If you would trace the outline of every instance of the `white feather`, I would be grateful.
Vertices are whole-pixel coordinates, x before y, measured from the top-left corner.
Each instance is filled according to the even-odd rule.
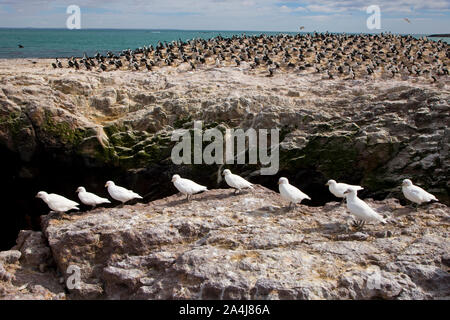
[[[142,197],[138,194],[132,191],[127,189],[120,186],[115,185],[113,181],[108,181],[107,184],[108,192],[112,198],[123,203],[124,203],[133,199],[142,199]]]
[[[207,187],[198,184],[191,180],[183,178],[175,174],[172,180],[174,184],[174,185],[179,191],[180,192],[185,195],[192,195],[203,191],[207,191]]]
[[[230,170],[226,169],[225,171],[224,169],[225,180],[228,185],[233,188],[240,190],[246,188],[253,188],[251,183],[246,180],[238,175],[234,174],[232,174]]]
[[[402,187],[402,191],[406,199],[418,204],[422,204],[422,203],[431,201],[433,200],[438,201],[438,199],[433,195],[421,188],[412,184],[411,180],[407,179],[406,178],[403,182]]]
[[[341,198],[345,198],[344,192],[348,190],[349,189],[355,189],[356,191],[361,190],[363,190],[363,187],[354,185],[351,185],[343,183],[338,183],[334,180],[329,180],[327,184],[328,184],[330,192],[337,197]]]
[[[282,197],[292,203],[297,204],[295,203],[300,203],[302,200],[307,199],[311,200],[311,198],[300,190],[294,186],[289,184],[288,180],[285,178],[280,178],[279,185],[279,190]]]
[[[75,210],[79,210],[78,206],[79,204],[62,196],[53,193],[51,194],[42,191],[38,193],[37,197],[41,198],[48,206],[51,210],[58,212],[65,212],[73,209]]]
[[[355,189],[349,189],[349,191],[346,195],[347,205],[348,210],[355,216],[360,220],[367,221],[377,221],[382,223],[386,223],[386,220],[379,214],[375,211],[367,204],[362,200],[358,198]]]
[[[86,191],[85,188],[81,187],[78,190],[78,196],[80,200],[83,204],[88,205],[94,207],[101,204],[106,203],[111,203],[108,199],[104,198],[102,198],[92,193]]]

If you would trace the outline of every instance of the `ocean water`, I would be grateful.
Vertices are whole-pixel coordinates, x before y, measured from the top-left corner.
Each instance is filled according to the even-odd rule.
[[[70,57],[72,56],[81,57],[85,51],[89,55],[94,55],[97,51],[104,54],[109,50],[116,53],[126,49],[133,49],[147,45],[156,45],[158,41],[165,42],[175,41],[180,39],[184,41],[195,38],[209,39],[220,35],[224,37],[230,37],[234,35],[259,35],[263,33],[269,35],[279,34],[280,32],[244,31],[198,31],[176,30],[123,30],[101,29],[83,29],[79,30],[57,29],[18,29],[0,28],[0,58],[41,58]],[[450,44],[450,38],[430,38],[437,41],[440,39]],[[296,34],[296,32],[282,32],[285,34]],[[25,48],[18,48],[19,43]],[[422,35],[413,35],[417,37]]]
[[[224,37],[230,37],[234,35],[240,35],[244,33],[248,35],[259,35],[263,33],[270,34],[278,34],[274,32],[222,31],[196,31],[174,30],[122,30],[100,29],[71,30],[65,29],[0,29],[0,58],[30,58],[69,57],[74,56],[81,57],[85,51],[89,55],[94,55],[97,51],[101,53],[105,53],[109,50],[113,52],[119,52],[128,48],[132,50],[145,45],[149,46],[151,44],[155,46],[159,41],[164,42],[176,41],[180,39],[184,41],[195,38],[209,39],[220,35]],[[17,48],[20,43],[25,48]]]

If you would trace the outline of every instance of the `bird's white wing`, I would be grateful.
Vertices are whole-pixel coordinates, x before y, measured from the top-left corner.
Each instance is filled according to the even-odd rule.
[[[49,201],[56,203],[62,204],[66,206],[71,206],[75,207],[80,205],[76,202],[59,195],[55,194],[49,194],[48,197]]]
[[[366,203],[362,200],[358,198],[355,199],[355,200],[351,202],[351,206],[353,207],[353,213],[358,216],[362,218],[366,218],[375,220],[380,221],[384,221],[383,217],[375,211]]]
[[[306,199],[310,199],[310,197],[294,186],[293,186],[289,184],[287,185],[286,186],[286,190],[293,199],[301,200]]]
[[[132,191],[120,186],[114,186],[115,192],[126,195],[128,194],[132,194],[133,193]]]
[[[132,198],[130,197],[142,198],[140,195],[132,191],[120,186],[114,186],[115,192],[116,193],[120,194],[121,196],[128,197]]]
[[[235,174],[231,175],[230,180],[236,187],[243,188],[247,188],[252,186],[252,184],[243,178],[238,175],[233,175]]]
[[[420,199],[422,194],[420,189],[418,187],[414,186],[409,186],[406,190],[406,192],[410,194],[410,196],[414,197],[415,198]]]
[[[409,187],[409,191],[413,194],[420,199],[424,201],[437,200],[435,196],[429,193],[420,187],[414,185]]]
[[[207,189],[206,187],[198,184],[188,179],[183,179],[182,183],[183,183],[184,186],[189,193],[197,193],[201,191],[203,191]]]
[[[95,194],[88,192],[86,192],[86,195],[90,201],[95,203],[98,204],[106,203],[110,203],[110,201],[108,199],[100,197]]]
[[[138,198],[142,199],[143,197],[137,193],[132,191],[131,191],[133,196],[136,198]]]
[[[360,190],[363,190],[363,187],[354,185],[351,185],[343,183],[339,183],[338,185],[340,185],[339,188],[340,191],[344,192],[349,189],[358,190],[356,191]]]

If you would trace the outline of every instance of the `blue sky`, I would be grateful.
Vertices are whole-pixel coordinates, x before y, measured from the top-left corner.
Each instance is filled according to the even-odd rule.
[[[270,0],[132,0],[128,1],[106,0],[0,0],[0,27],[22,27],[65,28],[67,16],[66,9],[69,5],[78,5],[81,9],[81,20],[82,28],[159,29],[233,30],[284,31],[298,31],[300,26],[305,26],[304,31],[363,32],[374,32],[366,28],[366,21],[369,16],[366,12],[367,5],[378,5],[381,9],[381,28],[378,32],[411,33],[427,34],[432,33],[450,33],[450,0],[335,0],[286,0],[282,1]],[[404,18],[409,19],[409,23]]]

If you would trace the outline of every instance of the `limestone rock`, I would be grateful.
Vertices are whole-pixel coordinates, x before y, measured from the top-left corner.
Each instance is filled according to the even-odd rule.
[[[64,286],[69,293],[62,298],[75,299],[441,299],[450,297],[450,276],[448,266],[448,221],[441,220],[450,214],[450,208],[436,202],[418,210],[402,206],[394,198],[381,201],[365,200],[374,208],[388,217],[389,225],[367,224],[364,230],[356,232],[349,226],[349,213],[337,203],[330,203],[323,207],[310,207],[302,204],[290,212],[279,194],[255,184],[255,190],[237,195],[230,189],[214,189],[196,196],[189,203],[179,194],[145,204],[140,203],[119,208],[98,208],[88,212],[68,214],[59,219],[52,215],[42,216],[43,237],[40,232],[21,232],[16,245],[22,255],[17,251],[1,252],[0,257],[23,269],[44,261],[49,251],[56,265],[49,264],[41,275],[47,282],[53,282],[50,297],[60,298],[58,289]],[[19,274],[3,267],[3,287]],[[80,270],[77,286],[69,286],[73,278],[69,268]],[[42,297],[41,287],[34,287],[29,294]],[[33,256],[30,252],[30,248],[38,248]]]

